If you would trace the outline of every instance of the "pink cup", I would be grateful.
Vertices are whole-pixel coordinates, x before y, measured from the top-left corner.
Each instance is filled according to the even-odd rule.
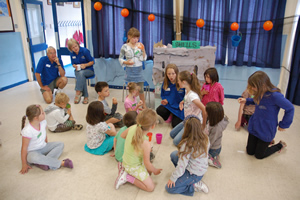
[[[161,133],[157,133],[156,136],[156,140],[157,144],[161,144],[162,138],[162,134]]]

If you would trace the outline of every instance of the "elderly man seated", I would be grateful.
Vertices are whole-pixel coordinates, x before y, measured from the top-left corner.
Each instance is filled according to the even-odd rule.
[[[38,83],[41,88],[42,89],[40,89],[43,95],[43,97],[46,103],[50,104],[52,102],[53,98],[53,92],[55,88],[58,89],[63,89],[66,85],[68,81],[66,77],[65,76],[65,72],[63,64],[61,60],[56,55],[56,50],[55,48],[51,46],[47,48],[47,56],[41,57],[37,66],[35,75]]]

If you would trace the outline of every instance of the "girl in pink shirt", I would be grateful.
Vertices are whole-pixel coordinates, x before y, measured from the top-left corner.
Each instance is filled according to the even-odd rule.
[[[129,94],[126,98],[124,102],[124,105],[126,112],[131,111],[136,111],[138,114],[141,109],[142,111],[143,101],[139,100],[141,101],[137,102],[136,98],[139,94],[139,87],[136,83],[132,82],[129,82],[127,88],[128,86]]]
[[[208,68],[204,73],[204,75],[206,83],[202,86],[201,93],[202,97],[201,102],[206,106],[207,103],[210,102],[218,102],[222,104],[223,106],[224,102],[224,89],[220,83],[218,82],[219,80],[218,72],[217,72],[216,68]]]

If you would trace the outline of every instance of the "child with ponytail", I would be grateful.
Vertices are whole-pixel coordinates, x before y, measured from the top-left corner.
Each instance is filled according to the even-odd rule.
[[[45,113],[40,105],[29,105],[26,110],[26,116],[23,116],[22,121],[22,129],[21,133],[22,137],[21,158],[22,164],[22,168],[20,171],[21,174],[26,174],[31,167],[29,164],[33,164],[33,165],[46,171],[50,169],[55,170],[61,167],[73,168],[73,164],[70,159],[66,159],[62,161],[58,160],[63,150],[64,146],[63,142],[48,142],[46,134],[46,129],[47,123],[45,119]],[[25,126],[26,117],[28,119],[29,123]]]
[[[126,138],[123,157],[123,164],[124,168],[122,168],[117,179],[115,183],[115,188],[118,189],[123,183],[129,182],[141,189],[150,192],[154,191],[155,185],[150,175],[152,174],[156,175],[160,174],[162,169],[158,169],[153,166],[150,161],[151,144],[147,139],[146,135],[150,130],[155,128],[156,120],[157,116],[155,111],[151,109],[146,109],[137,115],[137,124],[130,127]]]

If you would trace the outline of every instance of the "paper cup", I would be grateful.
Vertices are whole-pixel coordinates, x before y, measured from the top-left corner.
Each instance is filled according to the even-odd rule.
[[[77,64],[77,71],[80,71],[81,69],[81,65],[79,64]]]
[[[156,140],[157,144],[161,144],[162,138],[162,134],[161,133],[157,133],[156,136]]]
[[[150,132],[147,133],[147,134],[149,141],[150,143],[152,139],[152,135],[154,135]]]

